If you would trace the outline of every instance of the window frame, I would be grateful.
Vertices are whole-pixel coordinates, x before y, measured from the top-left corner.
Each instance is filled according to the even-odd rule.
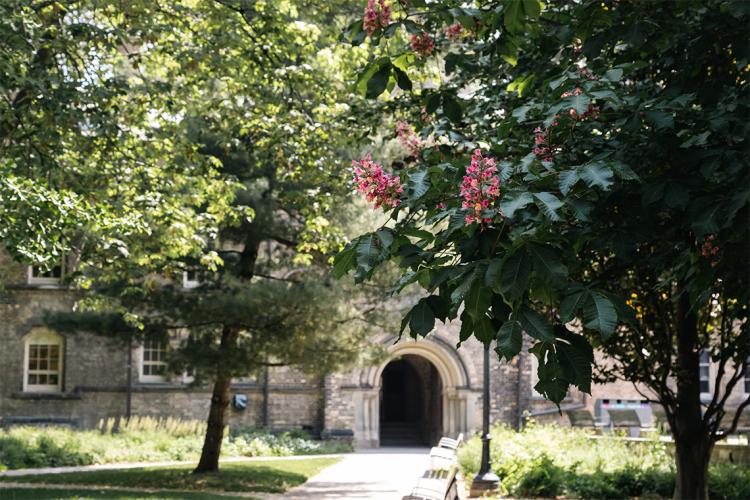
[[[713,394],[712,371],[712,360],[709,352],[705,350],[701,350],[699,354],[699,383],[700,397],[703,399],[711,398]],[[702,386],[704,380],[701,374],[701,369],[705,366],[707,369],[706,381],[708,386],[708,391],[704,393]],[[704,354],[707,358],[707,362],[703,360]]]
[[[198,276],[198,270],[184,270],[182,276],[182,289],[192,289],[196,288],[200,286],[201,282]],[[189,273],[194,271],[195,275],[195,279],[189,279]]]
[[[64,338],[56,332],[46,329],[35,329],[25,336],[24,341],[23,375],[22,388],[23,392],[36,393],[45,393],[49,394],[60,393],[63,391],[63,386],[65,355],[65,345]],[[32,345],[41,346],[56,346],[58,350],[58,362],[56,370],[41,370],[37,368],[33,370],[30,369],[30,351]],[[57,384],[29,384],[29,376],[35,372],[45,372],[47,375],[56,373],[57,377]]]
[[[151,347],[147,347],[147,343],[157,342],[152,340],[145,340],[139,347],[138,373],[139,383],[164,383],[168,381],[168,377],[166,372],[167,366],[167,362],[161,359],[156,362],[152,360],[145,361],[145,354],[146,350],[156,350]],[[145,374],[144,369],[146,363],[153,365],[163,365],[164,369],[164,373],[161,375]],[[158,350],[163,351],[165,357],[169,347],[169,342],[158,342],[158,343],[164,347]]]
[[[743,379],[743,388],[746,395],[750,394],[750,355],[748,355],[745,361],[745,373]]]
[[[27,266],[27,284],[33,286],[57,285],[61,285],[65,274],[64,258],[62,259],[59,265],[60,269],[60,277],[34,276],[34,269],[40,266],[31,265]]]

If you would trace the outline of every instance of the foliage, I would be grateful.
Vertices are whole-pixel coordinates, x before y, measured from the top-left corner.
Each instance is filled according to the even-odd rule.
[[[59,488],[21,488],[12,487],[3,489],[3,494],[9,500],[84,500],[101,499],[134,500],[133,491],[105,488],[100,490],[94,489],[76,489],[67,487]],[[159,493],[139,492],[137,496],[138,500],[145,499],[170,500],[214,500],[217,495],[197,493]]]
[[[538,391],[559,402],[570,384],[588,392],[593,358],[587,341],[566,326],[575,320],[598,346],[624,334],[618,324],[639,335],[653,325],[639,323],[633,308],[626,304],[632,292],[669,307],[684,292],[702,311],[708,311],[712,292],[727,298],[730,317],[742,320],[747,314],[747,276],[734,273],[749,245],[746,221],[748,202],[745,137],[747,47],[744,41],[747,6],[741,2],[715,2],[696,11],[687,1],[676,10],[667,2],[645,12],[634,4],[609,9],[597,2],[544,5],[538,2],[495,1],[471,8],[444,1],[424,6],[424,1],[402,5],[389,28],[376,30],[369,39],[374,60],[359,73],[369,90],[381,73],[371,68],[389,68],[374,98],[398,84],[397,75],[404,71],[416,85],[388,93],[379,104],[382,113],[409,117],[425,139],[433,141],[399,173],[402,183],[410,187],[392,212],[392,223],[353,241],[339,256],[337,273],[355,269],[358,280],[368,279],[379,264],[392,258],[399,261],[404,273],[397,286],[418,282],[429,295],[403,320],[413,336],[426,334],[435,319],[454,319],[461,312],[461,342],[472,335],[483,342],[498,340],[498,355],[512,359],[521,344],[512,340],[522,329],[536,341],[532,351],[540,360]],[[502,196],[465,222],[468,206],[457,197],[472,151],[480,147],[495,157]],[[441,57],[416,57],[398,33],[402,27],[409,33],[435,33]],[[711,234],[721,241],[721,259],[702,258],[699,246]],[[458,39],[441,35],[441,29],[459,22],[463,33]],[[346,34],[353,45],[363,42],[356,22]],[[722,55],[710,71],[705,69],[717,55],[703,48],[711,46]],[[437,71],[445,76],[437,89],[430,80]],[[728,357],[741,360],[739,349],[729,349]],[[480,307],[472,311],[467,304],[470,299]],[[686,33],[700,33],[697,43]],[[668,55],[658,47],[673,47]],[[688,67],[676,60],[690,59]]]
[[[75,473],[44,474],[24,477],[24,482],[33,483],[56,484],[95,485],[118,487],[130,487],[134,485],[145,488],[185,491],[259,492],[282,493],[292,487],[303,483],[310,477],[338,461],[338,458],[308,458],[310,459],[266,461],[238,462],[225,464],[220,472],[208,476],[191,474],[191,468],[184,466],[156,467],[109,471],[91,471]],[[11,477],[0,477],[0,481],[17,480]]]
[[[562,495],[575,498],[627,498],[648,496],[671,497],[674,488],[675,476],[673,461],[664,442],[629,442],[616,437],[594,436],[584,430],[554,426],[541,426],[532,424],[519,433],[504,426],[493,426],[491,446],[492,470],[500,476],[503,493],[522,498],[542,496],[551,497]],[[747,498],[750,475],[746,467],[732,464],[717,464],[710,467],[709,486],[711,498],[739,499]],[[481,455],[481,440],[473,436],[458,452],[459,463],[468,478],[478,471]]]
[[[11,469],[144,461],[193,460],[200,454],[206,423],[199,421],[181,421],[173,419],[156,419],[149,417],[135,417],[127,424],[115,427],[102,423],[100,431],[86,431],[61,428],[13,427],[0,433],[0,464]],[[352,448],[347,444],[338,442],[316,441],[305,435],[297,432],[271,433],[260,429],[232,428],[225,438],[223,449],[226,456],[239,457],[307,455],[348,452]]]
[[[748,252],[750,248],[750,187],[748,145],[749,3],[739,0],[660,2],[551,2],[504,0],[464,3],[446,0],[395,3],[389,26],[365,33],[356,21],[343,36],[349,43],[370,48],[370,61],[359,71],[359,90],[374,102],[369,121],[377,128],[385,117],[406,120],[418,131],[426,147],[394,165],[405,191],[388,211],[390,222],[352,241],[337,258],[335,273],[353,272],[358,281],[366,281],[384,261],[396,261],[403,272],[395,291],[415,282],[425,295],[404,318],[401,327],[415,337],[429,334],[436,321],[460,320],[459,343],[472,336],[486,345],[495,340],[498,356],[511,360],[522,348],[522,331],[533,339],[530,352],[539,359],[537,391],[558,404],[571,386],[590,393],[594,346],[610,355],[596,376],[639,382],[665,408],[680,458],[676,497],[706,497],[705,467],[713,444],[737,424],[724,417],[728,396],[745,374],[750,342]],[[717,364],[713,398],[705,409],[700,402],[699,352],[706,351]],[[472,155],[493,160],[479,180]],[[406,38],[433,39],[429,50],[418,50]],[[468,197],[462,183],[473,183],[476,192]]]

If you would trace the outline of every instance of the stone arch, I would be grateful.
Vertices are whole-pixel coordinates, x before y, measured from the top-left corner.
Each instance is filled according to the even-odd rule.
[[[382,374],[388,364],[392,361],[406,355],[418,356],[428,361],[435,367],[442,383],[442,434],[454,437],[460,433],[467,433],[475,428],[477,424],[476,405],[478,392],[472,388],[468,370],[457,353],[443,342],[437,342],[428,338],[420,340],[401,340],[393,345],[394,336],[385,336],[378,339],[381,343],[391,344],[388,348],[388,358],[379,364],[362,370],[359,375],[358,385],[361,389],[358,399],[355,403],[355,443],[361,447],[378,447],[380,438],[379,418],[380,410],[380,395]]]

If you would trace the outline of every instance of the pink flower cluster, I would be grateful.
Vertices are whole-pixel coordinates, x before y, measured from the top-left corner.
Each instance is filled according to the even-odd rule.
[[[415,132],[411,125],[403,121],[398,121],[396,125],[396,132],[399,142],[408,150],[410,155],[418,158],[424,146],[421,140]]]
[[[435,43],[431,36],[426,32],[421,32],[423,33],[411,35],[410,42],[411,49],[418,54],[425,56],[431,55],[434,50]]]
[[[533,150],[534,155],[546,162],[553,162],[553,153],[551,145],[549,141],[549,129],[543,129],[538,127],[534,129],[535,139],[535,146]],[[556,120],[552,125],[557,125]]]
[[[500,195],[500,182],[494,160],[490,158],[484,158],[480,149],[476,149],[472,156],[471,164],[468,168],[461,184],[460,193],[463,199],[462,208],[471,210],[464,219],[467,225],[475,222],[482,225],[491,222],[491,218],[485,217],[483,212],[493,204]]]
[[[701,255],[706,258],[711,258],[716,256],[720,250],[720,248],[714,244],[715,238],[714,234],[709,235],[701,246]],[[710,264],[712,268],[717,265],[718,261],[713,259]]]
[[[463,28],[460,22],[456,22],[455,24],[448,26],[444,28],[444,32],[449,40],[456,40],[460,38],[462,34]]]
[[[367,31],[368,35],[372,35],[377,29],[386,27],[391,24],[391,7],[385,3],[385,0],[378,0],[376,5],[376,0],[368,0],[368,3],[364,11],[363,27]]]
[[[598,115],[599,108],[592,103],[588,103],[588,107],[586,112],[579,116],[577,111],[572,108],[569,111],[569,116],[573,119],[579,121],[584,120],[587,118],[591,118],[596,119]],[[576,87],[572,92],[564,92],[561,96],[561,98],[566,98],[575,95],[579,95],[582,93],[582,89],[580,87]]]
[[[375,203],[375,208],[386,207],[394,208],[402,203],[398,196],[404,191],[399,176],[385,172],[380,165],[372,161],[371,155],[367,154],[361,161],[353,160],[352,164],[354,175],[354,182],[358,193],[365,195],[367,200]]]

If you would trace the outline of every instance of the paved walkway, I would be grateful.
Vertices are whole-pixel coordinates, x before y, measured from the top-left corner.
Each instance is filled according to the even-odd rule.
[[[261,497],[270,500],[282,499],[305,500],[315,499],[338,500],[348,499],[357,500],[399,500],[410,492],[429,465],[429,448],[382,448],[371,450],[364,450],[345,455],[341,461],[325,469],[302,485],[291,490],[282,495],[268,495]]]

